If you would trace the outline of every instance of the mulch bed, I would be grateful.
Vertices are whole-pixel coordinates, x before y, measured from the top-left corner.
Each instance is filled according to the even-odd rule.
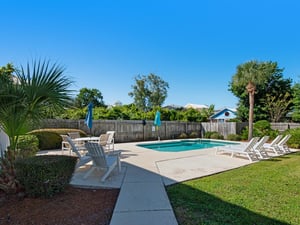
[[[77,188],[69,186],[66,189],[64,193],[58,194],[51,198],[26,198],[21,199],[14,195],[7,196],[2,192],[0,192],[0,224],[3,225],[76,225],[95,225],[93,224],[102,225],[109,225],[112,215],[119,193],[120,189],[87,189]]]

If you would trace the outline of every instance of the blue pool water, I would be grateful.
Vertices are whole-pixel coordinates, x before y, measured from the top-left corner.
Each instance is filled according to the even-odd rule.
[[[137,146],[158,151],[165,152],[177,152],[195,150],[210,148],[219,146],[230,145],[234,144],[235,143],[219,141],[203,140],[180,140],[182,141],[177,141],[163,142],[147,144],[138,144]]]

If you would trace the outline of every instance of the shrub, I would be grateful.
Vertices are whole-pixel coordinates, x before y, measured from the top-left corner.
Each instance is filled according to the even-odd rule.
[[[204,133],[204,138],[206,138],[210,139],[211,137],[211,135],[215,132],[211,132],[209,131]]]
[[[215,131],[211,131],[213,132],[207,132],[204,134],[204,138],[213,139],[224,139],[223,135],[222,135]]]
[[[44,155],[42,156],[36,156],[24,159],[20,159],[15,161],[16,174],[16,178],[24,188],[27,195],[31,197],[52,197],[54,194],[62,192],[69,183],[71,178],[74,171],[77,160],[76,157],[61,155]]]
[[[189,134],[190,139],[191,138],[195,138],[199,137],[199,136],[198,132],[194,132],[196,131],[192,132]]]
[[[240,135],[234,134],[230,134],[227,136],[227,140],[236,141],[241,141],[242,140]]]
[[[185,133],[181,133],[178,137],[178,138],[183,139],[188,138],[188,135]]]
[[[284,133],[284,135],[289,134],[291,134],[291,138],[288,140],[287,144],[289,147],[299,149],[300,147],[300,128],[296,128],[294,129],[286,130]]]
[[[62,138],[59,136],[62,134],[66,134],[72,132],[79,132],[81,136],[87,136],[85,132],[81,130],[77,129],[41,129],[37,130],[34,130],[29,133],[32,134],[36,135],[39,141],[39,149],[41,150],[56,149],[60,149],[61,147]]]
[[[38,138],[34,135],[20,135],[19,138],[17,146],[18,150],[18,156],[19,156],[23,158],[34,156],[38,152],[39,146],[39,142]]]
[[[213,139],[224,139],[224,136],[218,133],[218,132],[214,132],[216,133],[211,134],[210,138]]]
[[[253,136],[258,137],[262,137],[268,135],[269,135],[270,131],[272,130],[271,127],[270,123],[268,121],[264,120],[260,120],[260,121],[255,122],[253,126]]]
[[[280,133],[276,130],[274,130],[271,128],[271,124],[268,121],[264,120],[260,120],[262,121],[257,121],[253,126],[253,137],[259,137],[268,136],[271,138],[269,139],[273,139]],[[247,140],[248,138],[249,129],[247,125],[242,131],[241,136],[242,140]]]

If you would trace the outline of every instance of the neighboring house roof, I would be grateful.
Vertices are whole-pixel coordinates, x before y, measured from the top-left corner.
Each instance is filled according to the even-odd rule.
[[[188,108],[201,109],[207,109],[210,107],[206,105],[195,104],[189,103],[187,104],[186,104],[184,108]]]
[[[183,107],[183,106],[172,104],[171,105],[167,105],[162,108],[173,109],[182,109]]]
[[[217,112],[210,117],[211,119],[220,120],[225,120],[237,118],[236,117],[237,114],[235,109],[225,108],[223,109],[222,109]]]

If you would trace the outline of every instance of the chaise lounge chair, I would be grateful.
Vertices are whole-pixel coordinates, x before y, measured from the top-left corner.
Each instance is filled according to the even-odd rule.
[[[275,150],[274,149],[275,147],[279,142],[283,136],[284,135],[279,135],[270,143],[266,143],[262,146],[267,150],[272,150],[277,156],[278,154],[279,153]]]
[[[91,155],[93,162],[93,164],[89,171],[84,175],[84,178],[86,178],[95,170],[105,170],[104,174],[101,178],[101,182],[104,182],[106,179],[117,166],[118,168],[119,173],[121,170],[120,153],[116,154],[112,154],[106,155],[102,146],[97,143],[88,142],[84,144],[86,145],[85,146],[88,151],[90,157]]]
[[[269,156],[265,148],[264,149],[264,144],[268,141],[269,137],[270,136],[265,136],[263,137],[255,144],[253,148],[255,152],[258,156],[260,159],[264,159],[269,158]]]
[[[245,145],[240,145],[240,147],[236,146],[221,146],[217,148],[216,153],[230,153],[232,158],[235,155],[245,155],[251,162],[255,160],[259,160],[259,159],[256,152],[254,150],[254,145],[258,142],[259,138],[260,137],[254,137]]]
[[[271,150],[276,155],[280,155],[291,152],[290,151],[290,150],[286,144],[286,143],[292,135],[288,134],[280,140],[279,138],[277,141],[277,143],[272,143],[278,138],[275,138],[273,142],[270,144],[269,145],[265,144],[264,146],[267,150]],[[282,138],[282,135],[281,136]]]
[[[282,138],[275,147],[278,152],[278,148],[281,152],[285,153],[289,153],[291,152],[287,144],[287,141],[291,138],[291,134],[287,134],[286,136]]]

